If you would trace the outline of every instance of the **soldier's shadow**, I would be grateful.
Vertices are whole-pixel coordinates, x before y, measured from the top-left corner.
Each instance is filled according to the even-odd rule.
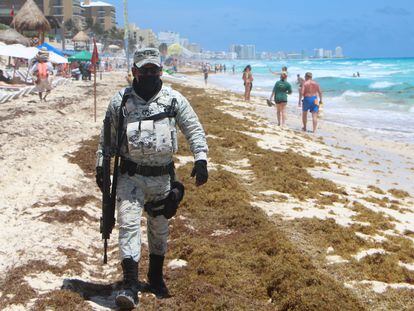
[[[78,279],[64,279],[61,289],[71,291],[77,293],[81,296],[86,300],[91,301],[103,307],[113,309],[117,309],[115,302],[115,297],[117,293],[121,288],[123,282],[117,282],[110,284],[97,284],[90,282],[83,281]],[[140,287],[143,291],[145,287],[145,283],[140,283]]]
[[[116,306],[114,301],[117,291],[121,289],[122,282],[117,282],[110,284],[97,284],[90,282],[83,281],[78,279],[64,279],[63,284],[61,288],[64,290],[68,290],[76,293],[83,297],[83,299],[91,301],[99,305],[107,308],[116,309]]]

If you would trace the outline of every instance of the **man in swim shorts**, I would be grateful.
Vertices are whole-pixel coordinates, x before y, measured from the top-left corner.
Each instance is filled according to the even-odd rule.
[[[302,86],[301,90],[301,94],[303,99],[302,110],[303,131],[306,131],[307,117],[307,113],[309,110],[312,114],[313,128],[313,132],[315,133],[317,128],[318,114],[319,110],[319,106],[322,102],[322,93],[318,84],[312,78],[312,73],[308,72],[305,75],[305,81]],[[319,95],[319,100],[317,99]],[[299,106],[301,105],[299,102]]]

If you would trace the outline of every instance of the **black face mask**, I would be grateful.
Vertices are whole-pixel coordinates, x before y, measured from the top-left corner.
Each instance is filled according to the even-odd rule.
[[[135,79],[134,78],[133,85],[134,89],[137,94],[142,98],[147,101],[151,98],[158,93],[162,86],[162,82],[159,75],[144,75],[139,77],[139,80]]]

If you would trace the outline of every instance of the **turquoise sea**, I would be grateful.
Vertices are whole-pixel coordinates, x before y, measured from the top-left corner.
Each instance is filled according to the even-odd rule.
[[[414,58],[386,58],[382,59],[347,59],[267,61],[257,60],[215,61],[209,62],[213,64],[218,63],[226,64],[227,74],[210,75],[209,81],[214,84],[218,84],[237,92],[243,92],[243,83],[241,79],[241,73],[247,64],[251,65],[254,78],[253,89],[253,94],[268,97],[277,78],[269,72],[269,67],[274,71],[280,71],[283,66],[287,66],[289,75],[288,80],[292,84],[294,92],[289,99],[289,105],[296,105],[298,98],[296,82],[296,75],[299,74],[303,77],[306,71],[312,72],[315,80],[319,82],[324,93],[325,113],[325,120],[335,123],[378,133],[389,139],[410,142],[414,142]],[[234,63],[237,72],[233,75],[231,68]],[[360,77],[353,77],[353,73],[360,72]]]

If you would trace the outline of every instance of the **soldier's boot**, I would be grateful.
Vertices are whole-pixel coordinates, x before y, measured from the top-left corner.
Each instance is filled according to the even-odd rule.
[[[138,304],[138,262],[136,262],[131,258],[127,258],[122,260],[123,278],[123,282],[122,289],[116,297],[115,301],[117,306],[121,309],[131,309],[135,308]]]
[[[162,298],[166,298],[170,297],[168,289],[164,281],[163,276],[163,270],[164,256],[150,254],[149,258],[149,262],[148,281],[149,283],[148,290],[155,294],[157,298],[161,299]]]

